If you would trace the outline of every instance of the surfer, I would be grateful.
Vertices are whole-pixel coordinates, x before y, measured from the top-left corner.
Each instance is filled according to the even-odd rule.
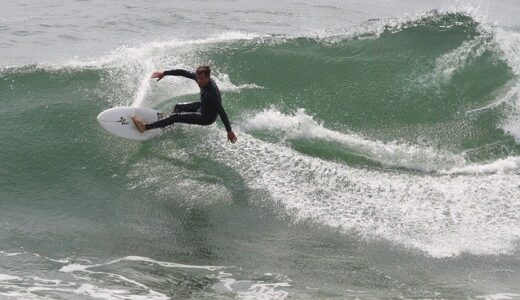
[[[152,74],[151,78],[157,78],[157,82],[165,76],[169,75],[186,77],[196,81],[200,89],[200,101],[196,102],[176,104],[173,112],[170,116],[152,123],[145,123],[138,117],[133,114],[132,118],[137,129],[142,133],[146,130],[165,127],[177,123],[195,124],[207,126],[215,122],[218,114],[226,128],[228,140],[232,143],[236,143],[237,139],[231,128],[227,115],[222,105],[220,92],[214,80],[210,78],[211,71],[209,65],[198,66],[195,73],[180,69],[176,69],[165,71],[157,71]]]

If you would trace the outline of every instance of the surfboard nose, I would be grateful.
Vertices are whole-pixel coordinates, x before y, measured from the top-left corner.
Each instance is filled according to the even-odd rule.
[[[118,111],[118,108],[110,107],[110,108],[103,111],[99,113],[96,119],[97,119],[97,121],[101,123],[103,121],[110,121],[115,118],[115,119],[119,119],[114,117],[119,117],[120,114],[118,113],[116,114],[112,113]]]
[[[132,122],[132,115],[135,114],[139,116],[145,122],[152,122],[157,120],[157,117],[160,112],[152,109],[133,107],[114,107],[101,112],[97,117],[98,124],[107,131],[114,135],[128,139],[142,141],[157,135],[161,132],[159,129],[155,130],[149,130],[143,133],[139,132]]]

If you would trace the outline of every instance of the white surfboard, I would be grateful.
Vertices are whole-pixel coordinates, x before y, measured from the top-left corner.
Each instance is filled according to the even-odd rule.
[[[113,107],[102,112],[97,116],[97,120],[104,129],[113,134],[120,137],[132,140],[144,141],[160,134],[161,130],[157,129],[148,130],[143,133],[140,133],[135,126],[132,120],[133,113],[146,123],[150,123],[158,120],[162,118],[162,113],[152,109],[141,107]]]

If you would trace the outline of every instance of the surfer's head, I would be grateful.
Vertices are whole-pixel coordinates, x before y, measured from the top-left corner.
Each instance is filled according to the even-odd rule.
[[[210,75],[211,71],[209,66],[207,65],[201,65],[203,66],[199,66],[196,70],[196,81],[200,88],[208,84],[210,77]]]

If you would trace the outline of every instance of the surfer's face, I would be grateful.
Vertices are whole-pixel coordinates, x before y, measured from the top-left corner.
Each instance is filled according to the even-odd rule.
[[[196,74],[196,81],[200,88],[208,84],[209,80],[209,76],[206,76],[206,74],[201,72]]]

